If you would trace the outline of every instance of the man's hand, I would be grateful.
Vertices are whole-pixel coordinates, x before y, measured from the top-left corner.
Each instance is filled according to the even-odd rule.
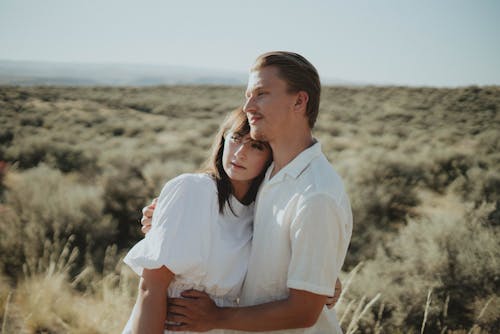
[[[328,309],[332,309],[335,305],[339,299],[340,296],[342,292],[342,285],[339,279],[337,278],[335,286],[335,290],[334,295],[335,296],[329,297],[327,299],[326,305]]]
[[[183,291],[181,295],[186,299],[178,298],[168,298],[167,317],[167,321],[172,322],[179,323],[179,325],[167,324],[165,328],[172,331],[182,331],[205,332],[217,328],[217,323],[218,313],[219,309],[209,295],[204,292],[193,290]]]
[[[154,210],[156,206],[158,198],[154,198],[156,199],[153,199],[152,203],[142,209],[142,213],[143,215],[141,219],[141,223],[142,225],[141,230],[145,235],[151,228],[152,218]]]

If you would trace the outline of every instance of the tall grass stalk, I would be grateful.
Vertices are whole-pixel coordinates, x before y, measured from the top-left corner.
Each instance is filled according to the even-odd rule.
[[[443,306],[443,323],[445,323],[448,315],[448,308],[450,299],[450,295],[448,294],[447,294],[444,305]],[[440,334],[442,334],[446,333],[448,327],[446,325],[441,329]]]
[[[363,264],[363,262],[359,262],[350,272],[349,277],[346,283],[344,285],[341,294],[337,303],[339,305],[341,305],[345,295],[349,290],[349,288],[352,283],[354,278],[361,268]]]
[[[347,306],[343,313],[341,318],[340,319],[339,323],[341,326],[343,322],[347,315],[350,311],[356,300],[354,299],[350,301]]]
[[[377,314],[377,320],[374,327],[374,333],[376,334],[380,334],[383,326],[380,325],[381,319],[382,321],[383,312],[385,307],[385,303],[382,302],[380,305],[379,310]]]
[[[8,314],[10,305],[10,301],[12,296],[12,292],[9,292],[8,296],[7,297],[5,305],[3,318],[1,330],[1,333],[6,333],[6,327]]]
[[[351,319],[351,321],[347,329],[346,334],[352,334],[356,332],[359,326],[359,322],[368,311],[375,303],[380,297],[381,295],[379,292],[376,296],[365,305],[364,304],[367,296],[363,296],[363,297],[360,301]]]
[[[421,334],[425,333],[424,332],[425,326],[427,320],[428,312],[431,302],[431,298],[432,288],[430,288],[427,295],[427,299],[425,308],[424,312],[424,316],[421,329]]]
[[[477,318],[476,317],[476,321],[469,331],[468,334],[471,334],[476,332],[477,331],[481,332],[480,331],[480,326],[476,323],[481,319],[490,303],[492,302],[493,298],[492,296],[485,304],[481,310]]]

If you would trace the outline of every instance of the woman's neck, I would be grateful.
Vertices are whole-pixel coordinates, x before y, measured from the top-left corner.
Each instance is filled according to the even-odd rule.
[[[245,181],[231,180],[231,182],[233,190],[233,195],[238,201],[242,202],[250,187],[250,183],[249,181]]]

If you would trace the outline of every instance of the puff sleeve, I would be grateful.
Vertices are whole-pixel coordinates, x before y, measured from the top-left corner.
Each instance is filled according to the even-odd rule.
[[[152,218],[152,227],[143,240],[139,241],[128,253],[124,259],[125,263],[131,267],[138,275],[142,275],[143,269],[154,269],[165,266],[177,276],[187,275],[192,276],[202,275],[207,262],[205,257],[208,253],[210,241],[209,220],[217,215],[217,198],[215,184],[212,179],[205,175],[204,177],[196,174],[184,174],[169,181],[162,190]]]

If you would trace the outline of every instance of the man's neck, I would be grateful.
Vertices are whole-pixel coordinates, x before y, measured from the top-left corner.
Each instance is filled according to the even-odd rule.
[[[272,149],[273,153],[274,168],[271,174],[271,178],[275,175],[296,157],[302,152],[314,144],[314,140],[310,131],[302,136],[296,136],[292,138],[286,138],[282,140],[276,140],[269,143]]]

